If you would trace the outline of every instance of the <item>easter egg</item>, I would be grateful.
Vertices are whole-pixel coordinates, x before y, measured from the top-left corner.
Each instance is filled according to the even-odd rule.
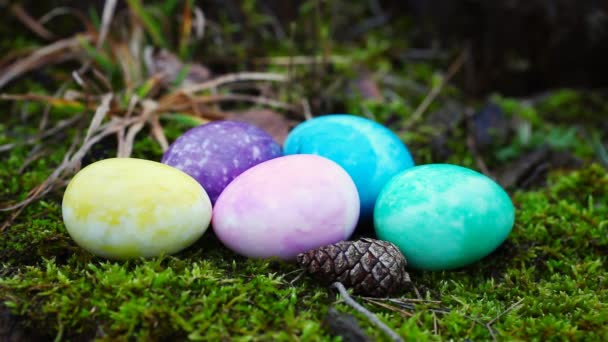
[[[389,181],[378,197],[374,213],[374,223],[377,236],[381,239],[394,243],[402,251],[411,267],[426,270],[445,270],[463,267],[482,259],[503,243],[511,231],[514,223],[514,207],[507,193],[494,181],[482,174],[470,169],[450,164],[428,164],[414,167],[399,174]]]
[[[376,199],[383,186],[392,176],[415,165],[407,148],[398,137],[387,128],[371,120],[353,115],[338,114],[317,117],[299,124],[291,131],[284,144],[285,154],[314,154],[322,156],[334,161],[344,168],[354,181],[359,192],[362,217],[371,217]]]
[[[71,180],[63,196],[62,209],[63,219],[68,232],[77,244],[95,255],[111,259],[124,259],[140,257],[151,257],[177,252],[189,246],[202,236],[208,228],[211,218],[211,204],[208,196],[198,182],[184,172],[158,162],[132,158],[112,158],[95,162],[82,169]]]
[[[273,139],[269,134],[253,125],[244,122],[230,121],[216,121],[192,128],[175,140],[164,154],[161,162],[181,170],[193,177],[204,187],[213,204],[224,189],[233,179],[244,171],[255,165],[282,155],[281,147]]]
[[[257,258],[276,257],[288,260],[294,259],[299,253],[315,248],[347,239],[354,231],[359,215],[359,200],[356,188],[351,178],[340,166],[328,159],[313,155],[294,155],[276,158],[257,165],[244,172],[228,185],[215,204],[212,224],[214,231],[223,244],[235,252],[245,256]]]

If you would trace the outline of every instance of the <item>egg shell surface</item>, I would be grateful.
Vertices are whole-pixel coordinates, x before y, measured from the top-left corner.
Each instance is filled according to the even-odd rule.
[[[286,155],[297,154],[315,154],[331,159],[344,168],[354,181],[359,192],[362,217],[371,217],[376,199],[382,188],[394,175],[415,165],[409,151],[400,139],[390,130],[377,122],[361,117],[345,114],[331,114],[317,117],[300,124],[291,131],[284,144],[284,151]]]
[[[248,123],[227,120],[223,121],[216,121],[192,128],[175,140],[164,154],[161,162],[179,169],[185,172],[197,180],[205,189],[213,203],[228,184],[237,176],[247,169],[264,161],[281,156],[283,153],[280,145],[276,143],[270,135],[261,129]]]
[[[396,176],[388,182],[378,198],[374,214],[375,230],[379,238],[393,243],[398,246],[407,259],[411,267],[424,270],[445,270],[459,268],[476,262],[489,254],[505,241],[512,229],[514,222],[514,207],[507,193],[494,181],[482,174],[470,169],[450,164],[429,164],[414,167]]]
[[[235,252],[245,256],[257,258],[277,257],[287,260],[295,259],[296,255],[307,250],[338,242],[350,237],[354,230],[359,217],[359,199],[355,185],[350,177],[339,165],[328,159],[313,155],[294,155],[276,158],[257,165],[243,173],[228,185],[215,204],[212,222],[213,229],[220,240],[229,248]]]
[[[207,194],[198,182],[184,172],[158,162],[132,158],[110,158],[93,163],[79,171],[70,182],[63,196],[62,209],[63,219],[69,234],[78,245],[96,255],[110,259],[126,259],[140,257],[151,257],[177,252],[189,246],[202,236],[209,226],[212,213],[211,203]]]

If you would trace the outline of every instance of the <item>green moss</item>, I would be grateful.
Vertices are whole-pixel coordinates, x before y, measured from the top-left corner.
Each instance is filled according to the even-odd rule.
[[[28,209],[28,215],[2,233],[1,260],[5,270],[0,285],[0,293],[5,304],[30,327],[52,337],[70,338],[84,336],[113,340],[134,336],[141,340],[169,338],[216,339],[235,337],[258,340],[330,340],[320,322],[336,296],[308,279],[291,286],[287,274],[295,270],[295,265],[274,261],[249,260],[235,255],[222,246],[210,231],[195,245],[176,255],[156,259],[114,262],[95,259],[72,242],[62,225],[58,201],[40,202]],[[532,192],[519,192],[513,197],[517,208],[516,226],[508,240],[492,255],[465,269],[448,272],[411,272],[416,284],[429,298],[441,300],[441,306],[451,312],[436,315],[440,336],[433,335],[434,320],[428,306],[420,305],[412,318],[371,304],[366,304],[403,335],[414,340],[472,339],[485,340],[492,338],[484,325],[522,298],[521,306],[498,319],[492,326],[497,335],[505,339],[528,340],[532,339],[601,340],[608,338],[608,299],[606,262],[608,246],[606,231],[608,224],[608,176],[602,167],[591,165],[577,172],[552,175],[548,189]],[[370,335],[381,339],[381,334],[367,323],[361,323]],[[343,304],[337,305],[342,310],[355,313]],[[412,297],[411,291],[404,288],[403,295]],[[42,210],[43,218],[31,217]]]

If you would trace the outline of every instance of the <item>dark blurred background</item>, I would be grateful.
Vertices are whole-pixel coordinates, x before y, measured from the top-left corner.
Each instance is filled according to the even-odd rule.
[[[394,36],[395,41],[407,40],[416,53],[409,53],[408,58],[440,58],[443,52],[469,45],[472,56],[459,80],[470,95],[482,95],[490,91],[497,91],[509,95],[522,95],[562,86],[604,88],[608,83],[608,0],[517,0],[495,1],[471,0],[454,1],[446,0],[367,0],[354,2],[346,1],[318,1],[323,16],[332,18],[332,38],[340,41],[358,40],[371,29],[394,24],[407,17],[410,30],[397,32]],[[312,1],[291,1],[268,0],[248,2],[274,19],[271,25],[278,38],[289,36],[290,24],[301,16],[301,5]],[[247,14],[243,13],[243,1],[229,0],[194,1],[209,18],[223,18],[235,22],[248,22]],[[104,1],[45,1],[25,0],[18,2],[34,16],[39,17],[53,8],[68,6],[79,8],[86,14],[92,5],[101,11]],[[3,19],[2,35],[8,34],[10,29],[20,25],[13,17]],[[6,9],[15,2],[3,0],[0,4]],[[251,55],[256,56],[256,44],[252,44]],[[309,19],[304,22],[314,26],[314,20]],[[119,1],[119,8],[126,5]],[[307,30],[299,30],[305,35]]]

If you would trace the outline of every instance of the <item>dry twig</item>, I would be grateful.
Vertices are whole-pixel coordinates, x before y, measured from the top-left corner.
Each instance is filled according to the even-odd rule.
[[[284,82],[288,81],[286,75],[275,73],[251,72],[243,72],[241,73],[229,74],[204,82],[197,84],[185,86],[180,89],[182,93],[190,94],[218,87],[222,85],[235,82],[252,81],[263,81]]]
[[[130,157],[133,149],[134,140],[137,133],[142,129],[144,125],[151,117],[155,112],[158,106],[156,102],[151,100],[143,100],[142,105],[143,109],[142,114],[137,117],[139,120],[128,129],[125,137],[124,154],[117,156],[126,158]]]
[[[164,132],[164,130],[160,122],[158,115],[155,115],[150,118],[149,122],[151,130],[152,137],[158,142],[163,152],[167,151],[169,147],[169,144]]]
[[[25,25],[33,32],[39,36],[45,39],[50,40],[54,38],[54,34],[46,29],[40,22],[30,16],[20,4],[16,3],[11,6],[11,12]]]
[[[403,342],[401,341],[405,341],[395,332],[378,318],[378,317],[355,301],[348,293],[343,284],[336,282],[331,286],[337,289],[345,302],[347,304],[357,311],[362,314],[372,323],[380,329],[386,334],[394,341]]]
[[[444,87],[451,79],[461,68],[466,60],[468,55],[468,50],[464,49],[453,63],[449,67],[447,72],[445,76],[432,88],[424,99],[416,109],[408,121],[404,124],[404,128],[409,128],[421,118],[424,113],[439,94],[440,94]]]

